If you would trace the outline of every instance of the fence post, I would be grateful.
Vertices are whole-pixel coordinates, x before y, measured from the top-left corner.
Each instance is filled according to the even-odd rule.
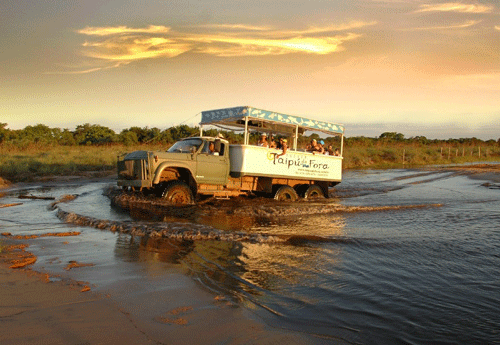
[[[481,147],[478,147],[478,157],[481,157]]]
[[[403,149],[403,167],[405,163],[405,149]]]
[[[448,149],[448,160],[450,160],[451,150],[450,146]]]

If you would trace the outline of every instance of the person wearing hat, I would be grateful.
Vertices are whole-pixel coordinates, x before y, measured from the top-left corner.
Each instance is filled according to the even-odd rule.
[[[260,139],[257,144],[257,146],[265,147],[269,147],[269,145],[267,141],[267,135],[264,133],[262,133]]]
[[[324,154],[325,150],[324,145],[325,144],[323,140],[320,140],[318,143],[319,149],[321,149],[317,152],[313,152],[313,154],[317,153],[320,154]]]
[[[320,153],[324,152],[324,149],[318,143],[316,139],[312,139],[310,144],[306,147],[306,151],[308,152],[312,152],[313,154]]]
[[[277,155],[276,154],[276,159],[277,158],[286,154],[287,150],[287,139],[281,138],[280,137],[278,148],[282,149],[282,153]]]

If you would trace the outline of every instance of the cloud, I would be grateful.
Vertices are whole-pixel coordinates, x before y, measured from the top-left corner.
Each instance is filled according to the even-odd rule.
[[[112,27],[87,27],[76,32],[86,35],[103,36],[115,35],[120,34],[137,34],[141,33],[148,34],[165,34],[170,31],[170,27],[161,26],[157,26],[151,25],[145,28],[139,28],[135,29],[124,26]]]
[[[493,27],[495,28],[495,29],[500,31],[500,25],[498,26]]]
[[[421,27],[404,29],[401,31],[417,31],[434,30],[438,30],[457,29],[461,29],[470,27],[475,25],[481,22],[480,20],[469,20],[461,24],[457,24],[445,26],[424,27]]]
[[[492,13],[494,6],[489,6],[477,4],[453,3],[443,3],[439,4],[424,4],[420,5],[420,9],[415,12],[450,12],[471,13]]]
[[[351,21],[350,23],[321,27],[312,27],[302,30],[280,30],[265,26],[255,26],[240,24],[216,24],[193,27],[205,31],[200,33],[172,31],[170,27],[150,25],[144,28],[130,28],[126,26],[106,27],[87,27],[76,32],[93,38],[82,44],[82,52],[84,56],[111,62],[115,61],[129,62],[139,60],[157,58],[172,58],[189,51],[223,57],[233,56],[248,56],[279,55],[297,53],[325,55],[344,50],[343,43],[361,37],[358,33],[332,34],[335,32],[353,30],[376,24],[376,22]],[[84,73],[99,70],[90,68],[79,73]]]

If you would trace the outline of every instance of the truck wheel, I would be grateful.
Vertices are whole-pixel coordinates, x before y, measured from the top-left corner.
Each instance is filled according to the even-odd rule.
[[[306,199],[321,199],[325,197],[324,192],[321,187],[320,187],[316,185],[310,185],[305,192],[304,197]]]
[[[177,205],[191,204],[194,198],[190,188],[185,182],[176,180],[178,181],[173,181],[168,183],[164,189],[162,193],[162,198],[166,200],[172,204]]]
[[[298,197],[297,192],[291,187],[287,185],[285,185],[278,188],[274,196],[274,199],[280,201],[289,201],[294,202],[292,201],[297,201]]]

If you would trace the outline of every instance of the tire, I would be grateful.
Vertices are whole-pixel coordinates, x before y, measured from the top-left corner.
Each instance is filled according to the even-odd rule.
[[[163,190],[161,197],[167,201],[174,205],[181,205],[192,204],[194,199],[191,190],[187,184],[183,181],[175,180],[177,181],[172,181],[167,184]]]
[[[298,200],[298,196],[296,191],[291,187],[287,185],[282,185],[284,186],[279,187],[274,195],[274,199],[280,201],[288,201],[293,202]]]
[[[304,198],[307,199],[322,199],[326,197],[322,188],[316,185],[310,185],[307,189],[304,194]]]

